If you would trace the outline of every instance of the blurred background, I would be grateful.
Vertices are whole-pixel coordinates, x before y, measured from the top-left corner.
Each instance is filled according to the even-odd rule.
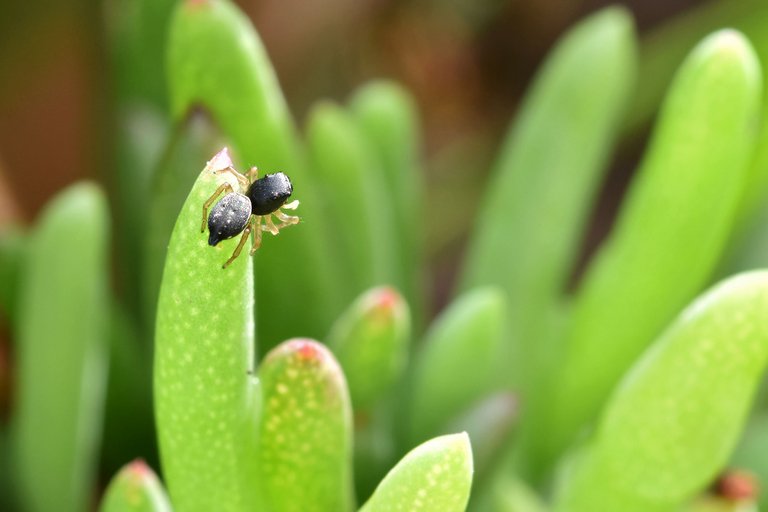
[[[242,0],[236,2],[249,14],[264,42],[299,127],[310,105],[319,98],[342,100],[358,85],[373,77],[394,78],[412,91],[418,102],[423,129],[424,169],[427,174],[428,248],[437,277],[437,291],[447,288],[480,193],[501,138],[534,72],[558,36],[578,19],[612,2],[601,0],[540,0],[535,2],[485,0]],[[108,176],[110,111],[113,97],[106,45],[117,10],[130,9],[131,1],[42,1],[4,0],[0,3],[0,224],[29,222],[56,191],[84,176],[103,180]],[[635,0],[618,2],[632,10],[641,37],[647,40],[669,25],[691,19],[712,6],[692,0]],[[642,143],[646,114],[632,128],[608,178],[588,247],[604,230]],[[455,198],[459,190],[463,199],[457,204]]]

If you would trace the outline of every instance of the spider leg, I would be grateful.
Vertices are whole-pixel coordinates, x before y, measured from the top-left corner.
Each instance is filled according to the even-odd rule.
[[[253,166],[247,171],[246,175],[245,175],[249,183],[255,182],[258,177],[259,171],[257,167]]]
[[[233,175],[237,180],[239,184],[243,189],[247,189],[250,183],[246,177],[231,166],[226,168],[213,171],[214,174],[217,174],[227,172]]]
[[[279,232],[279,228],[273,223],[272,219],[271,214],[268,214],[264,216],[266,225],[266,229],[273,235],[277,235]]]
[[[261,216],[253,216],[253,222],[255,227],[254,230],[254,236],[255,234],[254,242],[250,251],[250,254],[252,257],[259,248],[261,244],[262,238],[262,231]]]
[[[277,218],[277,219],[281,221],[278,225],[278,229],[299,223],[300,219],[298,216],[290,216],[285,214],[279,210],[275,210],[274,214]]]
[[[221,268],[225,268],[228,266],[240,255],[241,251],[247,240],[252,228],[251,227],[252,221],[244,230],[240,240],[235,250],[232,255],[224,264]]]
[[[299,205],[299,200],[295,200],[281,206],[282,209],[295,210]]]
[[[205,231],[208,213],[208,209],[213,202],[224,192],[232,193],[234,191],[229,183],[225,183],[220,185],[216,190],[203,205],[202,216],[202,220],[201,233]]]

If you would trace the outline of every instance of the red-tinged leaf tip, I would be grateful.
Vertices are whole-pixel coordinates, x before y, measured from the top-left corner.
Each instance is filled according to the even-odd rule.
[[[211,0],[187,0],[185,5],[192,8],[196,8],[204,6],[209,4]]]
[[[756,499],[759,494],[759,484],[755,476],[748,472],[741,470],[733,470],[725,473],[716,481],[714,487],[717,494],[722,497],[731,501],[751,501]]]
[[[400,299],[399,295],[395,289],[390,287],[383,287],[378,290],[377,298],[379,308],[384,309],[393,309],[397,303]]]
[[[264,362],[267,363],[276,359],[291,358],[300,363],[307,363],[319,365],[329,365],[333,367],[337,366],[336,360],[324,346],[314,340],[306,338],[295,338],[286,341],[271,351],[266,357]]]
[[[128,464],[127,469],[126,467],[128,473],[135,475],[140,478],[144,478],[152,474],[152,470],[146,463],[143,459],[138,458]]]
[[[296,340],[289,341],[286,347],[286,352],[292,352],[296,354],[300,360],[310,361],[311,360],[319,360],[321,357],[315,343],[310,340],[298,339]]]
[[[369,319],[386,324],[391,322],[397,311],[403,304],[403,299],[396,289],[385,285],[384,287],[376,288],[370,291],[364,300],[364,309],[368,311]]]
[[[318,359],[318,353],[314,346],[310,343],[301,343],[301,344],[296,351],[298,355],[302,358],[307,360],[314,359]]]
[[[342,369],[334,356],[325,346],[314,340],[306,338],[294,338],[284,342],[268,353],[263,362],[263,367],[271,367],[280,361],[288,367],[301,368],[324,375],[329,389],[341,386],[346,389],[347,385]]]
[[[112,480],[107,488],[99,510],[103,512],[110,512],[130,510],[135,511],[151,510],[157,512],[167,512],[171,510],[167,494],[154,471],[141,459],[137,459],[124,466]]]

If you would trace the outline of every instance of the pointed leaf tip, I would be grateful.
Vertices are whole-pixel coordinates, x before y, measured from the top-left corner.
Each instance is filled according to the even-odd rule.
[[[208,162],[205,168],[205,172],[209,172],[214,173],[217,171],[223,170],[234,166],[232,161],[227,147],[224,147]]]
[[[372,512],[398,510],[408,510],[414,512],[463,512],[469,499],[473,470],[473,462],[470,441],[466,432],[436,437],[420,445],[407,454],[389,473],[380,484],[368,502],[361,508],[361,512]]]
[[[391,287],[386,286],[372,289],[360,296],[335,323],[327,339],[328,343],[338,358],[348,380],[353,403],[356,411],[369,409],[386,395],[403,372],[407,359],[407,350],[410,332],[410,313],[407,305],[398,291]]]
[[[170,502],[162,485],[153,470],[142,459],[137,459],[123,467],[111,481],[106,491],[99,512],[171,512]]]

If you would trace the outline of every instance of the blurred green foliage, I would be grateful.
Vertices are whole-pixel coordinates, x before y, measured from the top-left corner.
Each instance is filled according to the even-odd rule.
[[[387,511],[391,510],[535,512],[751,510],[758,505],[754,493],[714,495],[710,484],[734,462],[766,479],[765,401],[756,398],[768,357],[768,276],[758,269],[715,283],[725,271],[765,265],[765,211],[768,144],[762,74],[768,52],[766,8],[750,0],[731,0],[708,5],[640,43],[625,9],[610,7],[580,22],[559,41],[531,86],[503,143],[472,232],[456,295],[431,323],[425,286],[425,231],[418,117],[410,92],[386,80],[363,85],[346,104],[319,100],[299,134],[257,34],[244,14],[229,0],[141,1],[118,10],[108,52],[114,78],[114,164],[108,197],[94,184],[78,184],[60,194],[30,230],[16,229],[0,235],[0,304],[14,331],[13,365],[0,365],[0,383],[12,367],[14,392],[9,423],[1,431],[0,509],[38,512],[90,510],[97,495],[103,511]],[[292,179],[302,221],[274,238],[266,233],[260,250],[221,269],[240,237],[209,247],[200,226],[202,205],[223,182],[240,187],[226,167],[245,170],[255,164],[263,174],[284,170]],[[643,125],[661,104],[650,142],[610,235],[579,273],[580,247],[603,175],[624,134]],[[120,281],[109,287],[112,237]],[[139,456],[161,469],[162,483],[142,461],[119,468]],[[744,29],[715,31],[723,18]]]

